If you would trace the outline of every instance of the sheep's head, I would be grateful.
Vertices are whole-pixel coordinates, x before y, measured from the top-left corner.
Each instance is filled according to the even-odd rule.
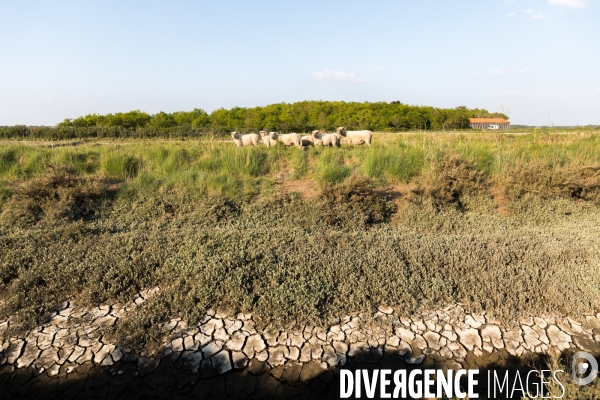
[[[231,136],[233,139],[237,139],[237,136],[238,132],[231,132]]]
[[[345,136],[346,132],[345,127],[339,127],[335,129],[337,130],[336,131],[337,135]]]
[[[320,130],[313,130],[311,134],[312,134],[313,137],[315,137],[317,133],[318,135],[319,131]]]
[[[276,132],[269,132],[269,136],[274,139],[278,136],[278,133]]]
[[[268,134],[267,133],[266,131],[260,131],[259,133],[261,137],[263,137]]]

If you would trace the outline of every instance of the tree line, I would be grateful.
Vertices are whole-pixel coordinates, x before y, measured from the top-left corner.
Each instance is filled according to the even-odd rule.
[[[338,126],[344,126],[351,130],[364,129],[379,132],[390,132],[424,130],[456,130],[469,129],[469,117],[493,117],[508,118],[504,113],[491,113],[484,109],[469,109],[464,106],[453,108],[438,108],[426,106],[405,105],[398,101],[388,102],[350,102],[304,101],[294,103],[281,103],[250,108],[236,107],[229,109],[220,108],[209,113],[201,109],[169,113],[161,112],[152,115],[138,110],[122,113],[110,113],[105,115],[91,114],[73,119],[66,119],[53,127],[34,127],[20,126],[0,127],[0,138],[33,138],[54,140],[84,138],[174,138],[193,137],[210,133],[220,135],[233,131],[248,132],[262,130],[285,132],[307,132],[317,129],[331,131]]]

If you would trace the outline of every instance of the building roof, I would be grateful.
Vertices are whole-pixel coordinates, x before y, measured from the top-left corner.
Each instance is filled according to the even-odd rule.
[[[470,123],[509,123],[511,122],[507,120],[502,118],[470,118]]]

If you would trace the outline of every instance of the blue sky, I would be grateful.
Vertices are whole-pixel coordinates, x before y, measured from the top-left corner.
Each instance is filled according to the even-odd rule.
[[[489,0],[419,1],[397,0],[359,1],[30,1],[0,1],[0,125],[50,125],[85,114],[140,110],[148,112],[225,108],[307,100],[382,101],[398,100],[407,104],[453,107],[463,105],[497,111],[503,105],[513,123],[533,125],[573,125],[600,124],[600,0]]]

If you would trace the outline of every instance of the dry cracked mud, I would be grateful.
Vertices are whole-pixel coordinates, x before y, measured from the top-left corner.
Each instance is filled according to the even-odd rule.
[[[506,325],[487,314],[468,314],[458,305],[412,317],[401,316],[391,307],[381,307],[371,315],[361,314],[346,316],[329,327],[299,326],[286,330],[268,328],[258,331],[251,314],[230,315],[211,309],[198,325],[190,325],[180,319],[173,319],[162,325],[164,338],[159,349],[129,348],[105,340],[101,333],[103,326],[113,325],[159,289],[144,291],[131,304],[121,307],[106,305],[91,309],[78,308],[75,304],[64,302],[47,323],[15,337],[4,334],[11,325],[11,318],[0,321],[0,398],[200,398],[336,398],[339,392],[339,368],[434,368],[455,370],[462,368],[519,367],[539,357],[553,353],[559,355],[584,350],[596,355],[600,354],[600,314],[587,316],[581,321],[555,316],[522,317],[518,324]]]

